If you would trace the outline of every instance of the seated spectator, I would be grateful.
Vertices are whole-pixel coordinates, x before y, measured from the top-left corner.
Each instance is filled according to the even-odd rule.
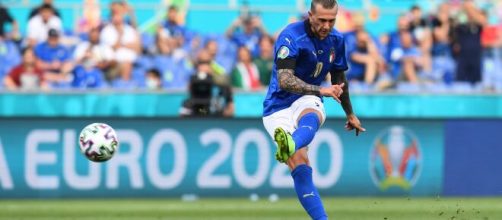
[[[166,19],[160,23],[157,27],[157,31],[155,36],[158,53],[166,55],[167,54],[171,54],[178,58],[186,58],[188,55],[183,47],[185,44],[186,37],[187,32],[185,28],[180,24],[179,19],[179,12],[177,6],[171,5],[167,10]],[[184,54],[179,53],[183,50]],[[183,57],[178,56],[183,55]]]
[[[89,35],[89,41],[85,41],[78,44],[75,50],[74,55],[76,66],[73,72],[74,76],[73,78],[72,87],[77,88],[102,88],[106,86],[106,82],[104,76],[104,72],[109,70],[114,64],[114,54],[112,48],[106,45],[100,44],[99,39],[99,30],[96,28],[90,30]]]
[[[166,19],[160,24],[159,25],[157,29],[157,35],[159,35],[162,37],[169,37],[177,39],[179,37],[183,37],[184,39],[185,35],[186,29],[180,24],[178,14],[179,16],[179,11],[177,7],[173,5],[172,5],[168,7],[167,12]]]
[[[54,29],[50,29],[48,34],[49,36],[46,42],[44,42],[36,46],[34,50],[36,55],[39,59],[37,63],[37,67],[41,69],[45,72],[47,72],[45,75],[45,79],[50,82],[52,86],[59,87],[67,87],[70,83],[69,81],[71,78],[69,74],[73,68],[73,65],[71,61],[71,56],[67,48],[60,44],[60,32]]]
[[[176,62],[180,62],[184,60],[188,60],[189,59],[189,55],[187,51],[183,48],[183,44],[182,44],[184,40],[182,36],[180,36],[177,38],[169,37],[165,38],[161,38],[157,37],[156,40],[157,51],[156,54],[164,55],[172,57]]]
[[[14,42],[11,41],[0,37],[0,79],[2,79],[6,74],[10,72],[11,69],[21,63],[22,59],[21,55],[17,46]]]
[[[147,71],[146,76],[146,88],[151,91],[160,90],[162,89],[162,80],[160,72],[156,69],[151,69]]]
[[[489,90],[497,89],[499,92],[502,88],[502,55],[500,50],[502,45],[500,44],[502,41],[502,26],[497,26],[494,24],[490,24],[483,28],[481,36],[481,41],[483,48],[483,58],[482,79],[482,83],[484,88]]]
[[[54,15],[61,19],[61,15],[58,10],[54,7],[53,0],[43,0],[41,5],[38,6],[34,8],[30,11],[29,18],[27,19],[30,19],[34,17],[39,14],[43,9],[44,5],[48,5],[52,7],[53,9]]]
[[[246,90],[256,90],[261,89],[262,85],[261,85],[259,72],[257,66],[253,63],[250,51],[245,47],[240,47],[238,51],[238,62],[236,66],[232,72],[232,84],[234,87]]]
[[[262,85],[267,86],[269,85],[271,78],[272,71],[274,59],[273,55],[274,51],[273,50],[274,41],[271,36],[265,35],[260,39],[259,47],[260,45],[260,55],[252,61],[256,64],[259,72],[259,78]]]
[[[28,48],[23,51],[23,56],[22,63],[11,70],[9,74],[5,77],[3,82],[7,89],[11,90],[15,90],[20,89],[24,90],[47,89],[48,87],[42,70],[36,67],[36,62],[37,58],[36,57],[33,48]]]
[[[51,5],[47,4],[42,4],[44,5],[40,6],[39,13],[28,21],[27,29],[26,33],[27,33],[27,46],[33,46],[46,41],[48,37],[48,33],[51,28],[61,33],[63,29],[61,19],[54,15],[54,9]]]
[[[392,74],[396,80],[403,80],[407,81],[411,83],[418,83],[418,73],[419,69],[423,67],[423,62],[420,50],[416,46],[413,41],[413,38],[410,32],[400,32],[400,47],[394,48],[391,52],[391,56]]]
[[[377,77],[379,72],[384,64],[383,59],[380,55],[378,49],[370,35],[365,30],[361,29],[356,31],[354,36],[355,38],[355,45],[347,46],[348,62],[350,67],[347,73],[347,79],[350,80],[360,81],[365,83],[368,85],[372,85]]]
[[[90,30],[88,34],[88,41],[84,41],[78,44],[75,49],[74,55],[75,63],[80,64],[86,63],[88,65],[95,67],[104,72],[108,71],[116,64],[115,58],[115,54],[112,48],[108,45],[104,44],[100,42],[100,33],[98,27]]]
[[[267,34],[267,33],[262,23],[260,18],[257,16],[243,16],[237,18],[228,29],[226,32],[226,36],[230,39],[239,47],[247,47],[251,52],[253,58],[259,56],[259,41],[262,36]]]
[[[169,56],[172,55],[173,52],[175,47],[176,47],[176,40],[173,38],[166,35],[165,36],[162,34],[157,34],[155,37],[155,49],[154,49],[151,51],[153,55],[165,55]]]
[[[0,5],[0,37],[6,39],[11,39],[16,41],[20,40],[21,36],[20,36],[18,23],[13,18],[9,12],[7,8],[6,8],[2,5]],[[11,24],[11,31],[10,35],[7,34],[6,27],[7,24]]]
[[[135,29],[131,26],[124,22],[124,14],[120,11],[112,15],[112,23],[105,26],[101,32],[100,37],[100,42],[104,44],[113,48],[115,56],[115,60],[117,61],[119,69],[118,73],[122,79],[130,79],[131,70],[134,62],[137,58],[141,50],[141,44],[140,40],[139,35]],[[114,75],[110,75],[106,77],[111,80],[118,77]]]
[[[189,98],[184,101],[180,110],[180,114],[182,117],[195,116],[216,116],[231,117],[234,113],[234,107],[231,87],[219,85],[214,82],[213,79],[209,62],[205,61],[197,61],[196,66],[196,72],[191,76],[189,86]]]
[[[384,46],[385,45],[383,53],[385,58],[387,62],[391,62],[391,54],[394,49],[397,48],[401,47],[401,42],[400,37],[401,33],[405,32],[409,32],[410,26],[410,20],[408,16],[403,15],[398,18],[397,28],[398,29],[382,37],[381,42]]]

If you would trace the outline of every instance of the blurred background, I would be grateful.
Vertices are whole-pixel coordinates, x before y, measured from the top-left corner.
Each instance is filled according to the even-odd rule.
[[[94,0],[1,0],[0,16],[0,198],[81,198],[152,197],[193,199],[203,197],[294,196],[293,185],[287,167],[274,161],[275,146],[261,125],[262,103],[270,81],[276,35],[289,23],[305,19],[311,2],[303,0],[216,0],[212,1],[188,0],[100,1]],[[345,35],[346,53],[350,68],[347,72],[354,109],[368,131],[359,137],[344,131],[344,112],[335,101],[324,99],[328,118],[309,149],[316,184],[323,196],[501,196],[502,174],[498,171],[502,164],[501,130],[502,126],[502,2],[495,0],[464,1],[414,0],[340,0],[336,28]],[[92,122],[105,122],[116,129],[121,149],[111,161],[99,164],[89,162],[79,152],[77,138],[81,129]]]

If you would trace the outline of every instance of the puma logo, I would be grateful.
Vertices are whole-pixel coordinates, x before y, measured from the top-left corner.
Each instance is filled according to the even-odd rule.
[[[301,126],[307,128],[310,130],[312,130],[314,129],[310,126]]]
[[[304,193],[303,198],[311,197],[315,197],[315,195],[313,191],[311,193],[305,194]]]

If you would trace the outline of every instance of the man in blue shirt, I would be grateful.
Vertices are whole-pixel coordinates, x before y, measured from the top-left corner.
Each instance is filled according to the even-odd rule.
[[[347,130],[356,130],[356,135],[365,131],[360,122],[353,112],[348,91],[348,86],[344,71],[347,70],[344,41],[342,35],[337,31],[333,29],[338,11],[338,6],[336,0],[312,0],[308,19],[303,22],[292,23],[281,32],[275,45],[275,61],[268,93],[264,103],[263,123],[268,133],[273,137],[277,144],[276,158],[279,162],[286,163],[290,169],[298,199],[312,219],[328,219],[321,200],[312,180],[312,169],[309,165],[306,146],[311,142],[315,134],[326,118],[321,96],[325,96],[333,98],[341,104],[347,116],[347,122],[345,126]],[[319,87],[326,78],[329,72],[332,84],[330,87]]]
[[[37,62],[37,66],[44,71],[47,72],[44,77],[55,87],[67,87],[71,84],[71,80],[70,73],[73,68],[73,65],[71,61],[71,56],[67,48],[60,44],[60,32],[54,29],[50,29],[48,33],[48,37],[47,41],[37,45],[34,50],[36,55],[39,59]]]

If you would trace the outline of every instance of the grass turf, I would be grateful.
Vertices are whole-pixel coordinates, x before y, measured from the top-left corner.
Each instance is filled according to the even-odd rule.
[[[4,220],[50,220],[130,220],[134,219],[149,220],[174,219],[178,220],[199,219],[243,219],[285,219],[289,220],[302,219],[309,219],[295,198],[281,198],[277,203],[262,199],[255,202],[245,199],[205,199],[189,202],[173,199],[115,199],[97,200],[93,199],[77,200],[0,200],[0,219]],[[502,219],[502,198],[340,198],[323,198],[330,219],[363,220],[367,219],[398,220],[440,219],[457,220],[464,219],[468,220],[475,219],[487,220],[492,219]]]

